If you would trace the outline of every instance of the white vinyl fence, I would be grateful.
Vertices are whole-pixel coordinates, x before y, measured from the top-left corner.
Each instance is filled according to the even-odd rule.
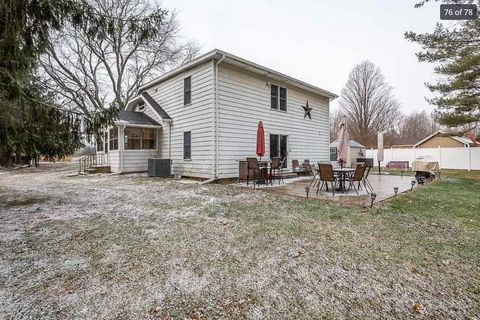
[[[422,156],[432,156],[438,161],[441,169],[455,169],[476,170],[480,170],[480,147],[467,147],[445,148],[437,147],[439,148],[384,148],[384,160],[381,164],[381,166],[385,166],[390,161],[409,161],[410,168],[413,160],[417,157]],[[377,149],[367,149],[367,158],[374,158],[374,165],[378,165],[377,158]]]

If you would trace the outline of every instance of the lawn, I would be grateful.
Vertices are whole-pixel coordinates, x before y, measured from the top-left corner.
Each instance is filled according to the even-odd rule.
[[[30,169],[0,174],[0,313],[6,318],[98,318],[227,319],[410,318],[414,319],[475,318],[480,316],[480,173],[443,172],[441,180],[402,195],[373,209],[363,209],[222,185],[184,184],[170,180],[150,179],[140,175],[66,177],[74,168],[60,164],[37,170]]]

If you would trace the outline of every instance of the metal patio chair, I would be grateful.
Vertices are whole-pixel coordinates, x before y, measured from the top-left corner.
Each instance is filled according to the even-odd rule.
[[[263,173],[262,171],[266,169],[268,167],[259,164],[259,163],[256,157],[249,157],[251,158],[246,158],[247,160],[247,186],[251,180],[254,184],[254,190],[255,188],[255,184],[259,181],[266,181],[266,177],[262,177]]]
[[[335,190],[338,179],[334,174],[333,170],[333,166],[330,164],[325,164],[319,163],[319,170],[320,180],[317,186],[317,195],[323,188],[323,186],[325,186],[328,193],[328,183],[330,182],[332,187],[333,197],[335,194]]]
[[[354,185],[358,182],[359,187],[362,181],[364,181],[364,176],[366,169],[366,164],[364,163],[358,163],[353,174],[353,175],[348,178],[349,186],[347,192],[353,187],[353,188],[358,196],[359,195],[358,190],[358,188]]]

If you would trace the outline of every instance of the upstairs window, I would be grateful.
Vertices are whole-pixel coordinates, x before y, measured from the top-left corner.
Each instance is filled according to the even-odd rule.
[[[286,88],[271,84],[271,108],[274,109],[278,110],[287,111],[287,90]]]
[[[191,159],[191,131],[187,131],[189,132],[184,132],[184,159]]]
[[[109,130],[109,138],[110,136],[109,143],[109,150],[118,150],[118,127],[117,129],[116,127]]]
[[[189,105],[191,102],[191,76],[190,76],[184,79],[184,105]]]

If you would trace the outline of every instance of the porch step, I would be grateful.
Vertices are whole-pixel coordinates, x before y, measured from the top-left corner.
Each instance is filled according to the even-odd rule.
[[[86,170],[86,172],[91,174],[100,173],[110,173],[111,171],[111,169],[109,165],[95,165],[97,166],[92,166]]]

